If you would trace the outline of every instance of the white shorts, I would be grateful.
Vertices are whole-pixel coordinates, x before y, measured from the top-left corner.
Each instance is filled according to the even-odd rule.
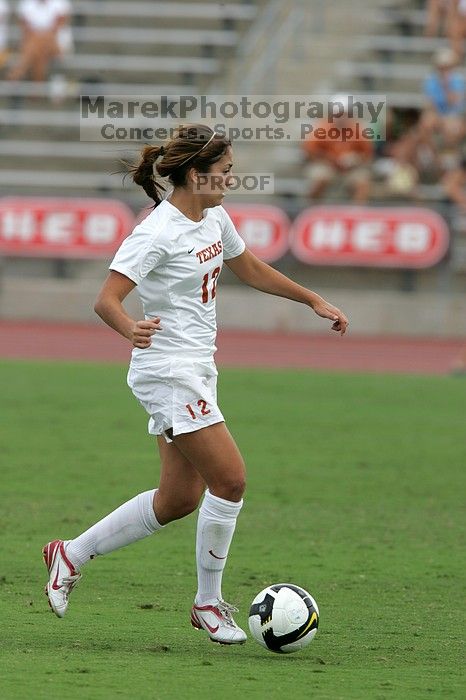
[[[130,365],[127,382],[134,395],[149,414],[148,432],[153,435],[163,435],[168,442],[172,442],[165,431],[172,429],[174,436],[195,431],[216,423],[223,422],[224,418],[217,404],[217,370],[214,361],[199,361],[173,358],[149,367],[139,368]]]

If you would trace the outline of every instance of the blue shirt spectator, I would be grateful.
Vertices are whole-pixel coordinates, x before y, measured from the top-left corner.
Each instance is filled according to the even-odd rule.
[[[463,114],[466,110],[466,94],[465,81],[462,74],[455,69],[457,62],[457,54],[450,49],[445,48],[439,50],[436,55],[434,63],[436,70],[426,78],[424,86],[424,92],[437,113],[442,116],[457,115]]]

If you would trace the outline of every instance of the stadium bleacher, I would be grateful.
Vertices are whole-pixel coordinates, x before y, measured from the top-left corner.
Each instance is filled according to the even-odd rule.
[[[73,4],[73,32],[75,51],[64,58],[53,72],[59,78],[58,95],[54,79],[46,83],[33,83],[29,81],[9,82],[0,76],[0,185],[5,194],[18,193],[18,187],[25,194],[42,194],[52,186],[59,195],[60,190],[89,193],[92,188],[103,189],[122,188],[121,178],[111,178],[109,173],[115,171],[115,149],[112,154],[105,144],[94,145],[79,141],[79,116],[78,101],[81,94],[153,96],[159,94],[199,94],[217,76],[236,49],[241,36],[257,15],[261,6],[261,2],[153,2],[146,0],[128,3],[117,0],[76,0]],[[15,42],[19,35],[19,28],[13,20],[11,36]],[[117,146],[118,158],[128,150]],[[38,166],[42,172],[40,180],[35,170]],[[138,148],[132,144],[133,152]]]
[[[117,0],[75,0],[73,7],[74,53],[67,56],[59,71],[66,79],[54,104],[53,83],[10,82],[0,79],[0,183],[5,194],[16,192],[20,185],[25,194],[43,193],[48,187],[88,194],[91,189],[122,190],[122,179],[108,174],[115,171],[115,154],[108,145],[79,142],[78,99],[80,94],[139,95],[209,93],[212,87],[227,86],[232,94],[247,86],[255,92],[288,93],[372,91],[386,94],[390,106],[419,109],[423,105],[422,82],[430,66],[429,55],[447,40],[422,36],[426,16],[416,1],[359,0],[337,10],[331,4],[316,0],[312,3],[248,2],[151,2],[144,0],[128,3]],[[243,170],[260,161],[262,170],[275,172],[277,195],[305,198],[305,186],[299,180],[300,153],[298,144],[237,144]],[[118,156],[137,151],[137,144],[116,145]],[[437,197],[432,187],[425,187],[423,195]],[[126,193],[130,199],[136,191],[126,182]],[[39,167],[44,175],[38,181],[33,168]],[[282,27],[278,36],[271,34],[277,23]],[[364,13],[364,34],[357,15]]]
[[[424,90],[424,80],[432,70],[432,60],[435,52],[449,45],[447,37],[424,36],[427,16],[425,9],[421,9],[418,0],[394,1],[366,4],[361,14],[364,18],[364,27],[358,26],[354,32],[348,30],[349,40],[345,42],[344,37],[334,47],[331,75],[326,84],[332,87],[327,92],[339,94],[362,93],[385,95],[388,108],[402,111],[419,111],[427,105]],[[296,191],[305,196],[306,188],[290,171],[278,179],[278,187],[284,196],[289,197]],[[443,197],[441,187],[431,183],[420,183],[416,189],[416,201],[436,202]],[[466,68],[459,67],[459,71],[466,77]],[[296,159],[291,158],[292,167],[296,166]],[[362,10],[359,5],[354,11]]]
[[[201,21],[250,20],[256,16],[256,8],[253,2],[231,2],[223,3],[193,0],[182,2],[151,2],[147,0],[137,0],[130,3],[119,0],[108,0],[104,2],[93,0],[74,0],[73,5],[73,10],[76,15],[83,17],[102,17],[112,20],[117,17],[132,18],[136,17],[154,19],[158,20],[163,18],[188,20],[192,22],[197,20]]]

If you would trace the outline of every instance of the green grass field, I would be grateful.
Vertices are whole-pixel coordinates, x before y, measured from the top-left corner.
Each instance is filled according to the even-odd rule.
[[[320,630],[308,649],[288,657],[269,653],[252,641],[237,649],[215,645],[189,625],[189,611],[195,588],[194,545],[196,519],[194,515],[137,544],[90,563],[72,598],[67,617],[60,621],[49,611],[43,591],[46,571],[41,559],[41,546],[51,538],[71,538],[120,503],[157,483],[158,461],[152,440],[146,435],[146,417],[125,386],[125,367],[84,364],[1,362],[1,405],[0,696],[1,700],[74,697],[90,699],[125,698],[175,700],[210,698],[352,700],[459,698],[465,697],[464,658],[464,499],[466,491],[465,383],[461,378],[330,374],[291,371],[223,370],[220,377],[220,403],[248,464],[248,489],[224,579],[224,597],[240,606],[237,622],[247,627],[247,611],[253,596],[267,584],[288,580],[309,589],[320,605]]]

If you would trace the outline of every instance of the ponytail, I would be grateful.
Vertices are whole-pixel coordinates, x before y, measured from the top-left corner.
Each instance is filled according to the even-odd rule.
[[[162,201],[166,187],[156,179],[154,172],[154,165],[157,158],[163,156],[165,151],[163,146],[152,146],[146,145],[142,151],[140,162],[136,165],[129,167],[129,172],[132,176],[133,181],[144,189],[149,198],[153,199],[156,207]]]

